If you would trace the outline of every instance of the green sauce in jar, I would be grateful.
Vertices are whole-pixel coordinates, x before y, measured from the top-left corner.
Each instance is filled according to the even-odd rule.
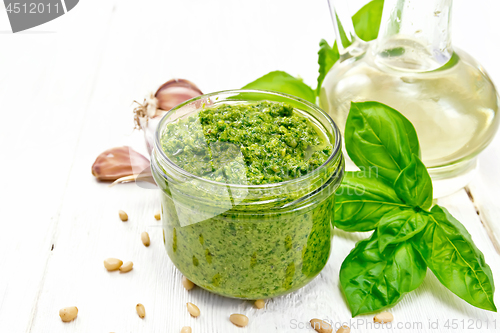
[[[340,182],[343,171],[343,159],[334,138],[322,128],[323,124],[287,103],[262,102],[226,103],[202,108],[164,124],[157,139],[157,149],[153,157],[153,174],[162,191],[162,215],[165,245],[171,260],[183,274],[198,286],[225,296],[252,299],[274,297],[300,288],[321,271],[329,258],[334,208],[334,191]],[[169,163],[159,162],[160,146]]]
[[[226,104],[202,109],[197,114],[167,125],[167,129],[163,134],[161,140],[163,150],[172,161],[186,171],[209,180],[232,183],[236,180],[239,185],[243,177],[245,183],[254,185],[283,182],[302,176],[316,169],[324,163],[332,153],[332,146],[311,121],[297,113],[292,106],[282,103],[264,102],[248,104]]]

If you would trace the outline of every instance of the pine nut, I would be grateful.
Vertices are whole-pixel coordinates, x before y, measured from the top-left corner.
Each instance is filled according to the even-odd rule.
[[[350,333],[350,328],[347,326],[344,325],[338,329],[336,333]]]
[[[257,309],[261,309],[265,307],[265,301],[262,299],[258,299],[260,300],[256,300],[254,304]]]
[[[332,326],[328,323],[322,320],[318,319],[312,319],[310,322],[313,329],[317,331],[319,333],[332,333],[333,331]]]
[[[128,220],[128,216],[127,213],[122,210],[119,210],[119,215],[120,219],[124,222]]]
[[[136,306],[136,310],[138,315],[140,318],[144,318],[146,313],[145,314],[145,309],[144,305],[143,305],[140,303],[139,302]]]
[[[394,319],[394,317],[392,313],[388,312],[383,312],[379,314],[377,314],[374,318],[374,322],[381,323],[385,323],[392,322]]]
[[[146,232],[142,232],[141,234],[141,238],[142,242],[144,245],[144,246],[148,247],[150,244],[150,238],[148,233]]]
[[[73,306],[69,307],[63,308],[59,310],[59,315],[62,321],[65,322],[69,322],[73,320],[77,317],[78,312],[78,308],[76,306]]]
[[[248,325],[248,321],[249,321],[248,317],[242,314],[231,314],[230,317],[230,321],[235,325],[240,327],[244,327]]]
[[[182,283],[185,289],[189,291],[190,290],[194,288],[195,284],[184,276],[182,278]]]
[[[187,326],[186,326],[182,328],[180,332],[181,333],[192,333],[192,331],[191,327]]]
[[[192,303],[188,302],[187,305],[187,309],[190,314],[194,317],[198,317],[200,314],[200,310],[197,306]]]
[[[104,265],[107,270],[110,271],[118,270],[123,264],[124,263],[120,260],[115,258],[106,258],[108,259],[104,260]]]
[[[129,261],[125,263],[119,268],[120,272],[125,273],[131,271],[133,268],[133,262]]]
[[[160,220],[161,218],[161,214],[159,210],[154,216],[156,220]]]

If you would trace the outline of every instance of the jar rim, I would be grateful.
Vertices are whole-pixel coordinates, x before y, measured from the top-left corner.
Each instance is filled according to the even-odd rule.
[[[230,186],[235,189],[239,188],[250,189],[269,189],[293,184],[302,182],[323,169],[332,162],[333,159],[337,159],[341,153],[342,139],[339,128],[330,116],[318,106],[308,101],[292,95],[273,91],[252,89],[230,89],[201,95],[190,99],[174,107],[163,115],[157,126],[155,133],[155,145],[156,157],[160,157],[164,161],[177,172],[184,176],[214,185],[219,186]],[[166,154],[163,150],[161,144],[161,136],[163,127],[170,115],[183,107],[196,101],[208,98],[215,97],[222,95],[240,94],[242,93],[253,93],[284,97],[303,104],[324,116],[333,130],[335,142],[331,155],[327,159],[322,165],[308,173],[299,177],[285,181],[275,183],[261,184],[234,184],[210,180],[193,174],[185,170],[173,162]],[[164,177],[166,175],[161,171]],[[150,160],[153,162],[153,158]]]

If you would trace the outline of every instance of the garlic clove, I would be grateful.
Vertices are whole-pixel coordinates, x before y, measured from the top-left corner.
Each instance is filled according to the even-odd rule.
[[[154,144],[154,137],[156,128],[161,118],[164,114],[175,106],[190,99],[203,94],[201,90],[193,83],[184,79],[172,79],[163,84],[157,89],[156,93],[151,93],[144,99],[143,103],[135,102],[137,105],[134,110],[134,116],[135,128],[143,130],[148,152],[151,154]]]
[[[92,167],[92,173],[99,181],[114,181],[118,179],[136,174],[139,174],[146,169],[150,169],[150,163],[148,159],[128,146],[121,147],[117,147],[106,150],[97,157]]]
[[[160,86],[155,94],[157,101],[157,108],[166,111],[168,111],[175,106],[183,102],[195,97],[203,94],[199,88],[193,83],[187,80],[183,79],[172,79]]]

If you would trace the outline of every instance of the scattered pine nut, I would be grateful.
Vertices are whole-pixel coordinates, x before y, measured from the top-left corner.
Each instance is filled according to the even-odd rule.
[[[133,268],[133,262],[129,261],[125,263],[119,268],[120,272],[125,273],[131,271]]]
[[[381,323],[385,323],[392,322],[394,319],[394,317],[392,313],[388,312],[383,312],[379,314],[377,314],[374,318],[374,322]]]
[[[140,303],[139,302],[136,306],[136,310],[138,315],[140,318],[144,318],[146,313],[145,314],[145,309],[144,305],[143,305]]]
[[[185,289],[189,291],[190,290],[194,288],[195,284],[184,276],[182,278],[182,283]]]
[[[144,246],[149,247],[150,243],[150,238],[148,233],[146,232],[142,232],[141,234],[141,238],[142,242],[144,245]]]
[[[69,307],[63,308],[59,310],[59,315],[62,321],[65,322],[69,322],[73,320],[77,317],[78,312],[78,308],[76,306],[73,306]]]
[[[231,314],[229,320],[235,325],[240,327],[244,327],[248,325],[248,321],[249,321],[248,317],[242,314]]]
[[[114,271],[119,269],[123,264],[124,263],[120,260],[115,258],[108,258],[104,260],[104,264],[105,268],[109,271]]]
[[[160,220],[161,218],[161,214],[159,210],[158,212],[156,212],[154,216],[156,220]]]
[[[318,319],[312,319],[310,322],[313,329],[317,331],[319,333],[332,333],[333,331],[332,326],[328,323],[322,320]]]
[[[124,222],[128,220],[128,216],[127,213],[122,210],[119,210],[119,215],[120,219]]]
[[[200,310],[197,306],[192,303],[188,302],[187,305],[187,309],[190,314],[194,317],[198,317],[200,314]]]
[[[262,299],[258,299],[260,300],[256,300],[254,304],[257,309],[261,309],[265,307],[265,301]]]
[[[347,326],[344,325],[338,329],[336,333],[350,333],[350,328]]]
[[[186,326],[182,328],[180,332],[181,333],[192,333],[192,331],[191,327],[187,326]]]

